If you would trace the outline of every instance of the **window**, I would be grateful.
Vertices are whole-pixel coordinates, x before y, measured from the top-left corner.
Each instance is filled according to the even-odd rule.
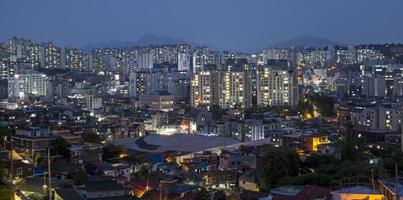
[[[17,176],[21,176],[23,173],[22,167],[20,167],[16,169],[16,174]]]

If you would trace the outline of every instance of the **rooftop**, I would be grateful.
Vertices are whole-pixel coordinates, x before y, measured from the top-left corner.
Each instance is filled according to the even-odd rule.
[[[377,191],[365,186],[355,186],[351,187],[345,188],[338,190],[334,191],[331,193],[342,194],[375,194],[373,195],[380,194],[378,195],[382,194],[378,191]]]
[[[71,188],[62,188],[58,189],[55,189],[57,194],[64,200],[84,200],[84,198],[75,190]]]
[[[155,145],[156,147],[155,149],[145,148],[140,145],[136,144],[136,141],[141,138],[128,138],[116,141],[114,145],[122,145],[129,149],[145,152],[161,152],[172,151],[191,152],[195,152],[207,149],[212,148],[228,145],[239,143],[239,141],[230,138],[216,137],[210,137],[197,135],[187,134],[179,134],[175,135],[171,135],[167,136],[163,135],[150,135],[143,138],[144,142],[151,145]]]

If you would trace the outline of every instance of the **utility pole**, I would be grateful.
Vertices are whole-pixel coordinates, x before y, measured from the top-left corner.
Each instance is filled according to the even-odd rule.
[[[373,189],[374,191],[375,189],[375,184],[374,175],[374,171],[375,170],[371,169],[371,181]]]
[[[52,198],[51,183],[51,167],[50,152],[50,148],[49,146],[47,150],[48,158],[48,192],[49,200],[53,199]]]
[[[13,144],[11,132],[10,133],[9,137],[10,135],[10,168],[9,177],[12,182],[13,176],[14,167],[13,164]]]
[[[399,194],[399,185],[398,172],[397,163],[395,163],[395,174],[396,188],[396,200],[399,200],[400,199]]]

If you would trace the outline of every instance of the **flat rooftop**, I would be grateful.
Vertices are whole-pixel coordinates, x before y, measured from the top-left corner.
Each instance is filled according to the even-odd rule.
[[[211,136],[205,136],[190,134],[177,134],[173,135],[151,135],[139,138],[128,138],[117,140],[112,143],[116,145],[121,145],[128,149],[145,152],[156,153],[160,153],[168,151],[194,152],[196,152],[217,147],[225,146],[240,143],[239,141],[230,138]]]

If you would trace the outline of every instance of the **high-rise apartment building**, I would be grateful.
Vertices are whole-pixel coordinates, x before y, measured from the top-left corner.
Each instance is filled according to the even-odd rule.
[[[153,67],[153,54],[149,53],[145,53],[140,55],[137,57],[137,69],[152,69]]]
[[[62,58],[61,60],[62,54],[62,49],[51,42],[47,42],[49,43],[43,43],[41,44],[40,55],[40,64],[41,68],[47,68],[51,69],[60,68],[64,68],[64,66],[62,66]]]
[[[31,71],[32,72],[27,72],[16,74],[8,78],[8,94],[9,98],[24,98],[24,97],[29,95],[40,96],[46,96],[47,94],[47,76],[44,74]]]
[[[217,71],[216,66],[210,66],[205,68],[205,70],[196,73],[192,75],[190,87],[190,102],[192,107],[206,106],[209,110],[213,105],[218,105],[219,97],[218,95],[219,71]]]
[[[178,53],[178,62],[177,60],[178,71],[190,71],[190,55],[186,53]]]
[[[293,106],[297,105],[298,99],[294,77],[293,72],[287,69],[274,67],[270,66],[262,66],[259,70],[257,76],[257,104],[260,106]]]
[[[252,93],[251,89],[252,85],[251,74],[250,72],[245,70],[241,67],[236,67],[238,68],[233,68],[227,71],[221,72],[219,76],[220,84],[219,93],[219,106],[224,109],[235,108],[233,107],[247,108],[251,107],[252,103]]]
[[[89,59],[87,55],[79,49],[75,48],[66,48],[64,58],[65,56],[65,64],[66,68],[74,70],[85,71],[89,70]]]

